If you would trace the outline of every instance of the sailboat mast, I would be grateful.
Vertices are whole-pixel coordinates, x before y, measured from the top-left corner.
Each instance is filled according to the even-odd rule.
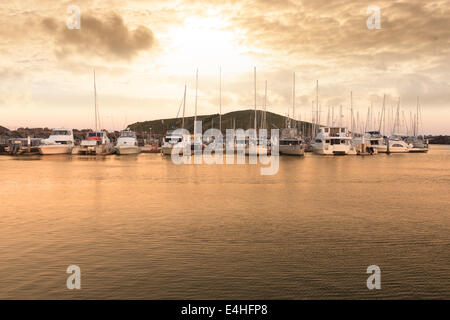
[[[257,108],[256,101],[257,97],[256,84],[256,67],[254,67],[254,105],[255,115],[254,122],[254,126],[255,132],[257,129]]]
[[[98,111],[97,100],[96,83],[96,76],[95,69],[93,70],[94,76],[94,104],[95,122],[95,130],[98,131],[98,121],[99,123],[98,116]]]
[[[222,131],[222,111],[221,113],[222,105],[222,77],[221,66],[219,69],[219,129],[221,133]]]
[[[351,115],[351,127],[350,125],[351,132],[352,137],[353,135],[353,99],[352,90],[350,93],[350,99]]]
[[[185,114],[186,98],[186,86],[185,84],[184,94],[183,105],[183,109],[182,124],[182,129],[184,129],[185,119]]]
[[[265,92],[264,107],[263,124],[263,128],[266,129],[267,129],[266,126],[267,126],[266,119],[267,101],[267,79],[265,82]]]
[[[293,74],[293,114],[294,122],[294,126],[297,127],[297,124],[295,120],[295,71]]]
[[[197,121],[197,110],[198,94],[198,69],[197,67],[196,76],[196,87],[195,104],[195,114],[194,121]]]
[[[417,137],[415,136],[419,135],[419,98],[417,95],[417,105],[416,118],[416,122],[414,136]]]
[[[319,112],[319,109],[318,94],[319,87],[318,82],[318,80],[316,80],[316,118],[315,120],[317,124],[320,128]],[[317,128],[316,129],[317,131]]]

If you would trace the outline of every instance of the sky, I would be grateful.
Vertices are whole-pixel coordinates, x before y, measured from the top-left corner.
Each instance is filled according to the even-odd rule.
[[[450,5],[449,1],[279,0],[231,0],[217,1],[167,0],[163,1],[141,0],[15,0],[0,2],[0,125],[13,129],[20,127],[55,127],[94,128],[94,95],[93,72],[95,68],[98,103],[102,128],[120,130],[130,123],[176,116],[183,98],[184,86],[187,85],[186,116],[195,115],[196,72],[198,68],[198,114],[218,113],[220,91],[222,112],[254,108],[254,92],[253,71],[256,66],[257,108],[262,109],[267,81],[267,111],[293,116],[293,75],[295,71],[295,118],[310,121],[318,82],[321,124],[338,122],[341,105],[344,125],[350,120],[350,91],[353,97],[354,117],[362,124],[367,118],[368,109],[372,105],[372,129],[376,129],[385,94],[387,115],[391,115],[400,101],[400,114],[403,130],[411,130],[411,119],[414,115],[418,96],[422,115],[421,132],[428,134],[450,134],[450,27]],[[77,22],[67,8],[75,4],[80,10],[80,29],[68,29],[67,22]],[[376,25],[376,11],[367,11],[372,6],[379,7],[379,25]],[[222,86],[220,90],[220,69]]]

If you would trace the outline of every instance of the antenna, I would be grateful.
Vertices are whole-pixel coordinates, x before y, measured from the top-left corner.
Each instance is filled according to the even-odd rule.
[[[219,69],[219,129],[221,133],[222,131],[222,111],[221,113],[222,105],[222,77],[221,66]]]

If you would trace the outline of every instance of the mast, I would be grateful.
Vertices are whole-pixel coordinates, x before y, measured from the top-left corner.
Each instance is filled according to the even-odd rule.
[[[96,76],[95,69],[93,70],[94,76],[94,104],[95,122],[95,131],[98,131],[98,114],[97,101],[96,84]]]
[[[295,71],[293,74],[293,115],[295,127],[296,129],[297,125],[297,124],[295,120],[295,88],[296,90],[295,83]]]
[[[222,106],[222,75],[221,68],[220,66],[219,73],[219,129],[221,133],[222,131],[222,116],[221,112]]]
[[[319,110],[318,93],[318,89],[319,91],[318,86],[319,86],[318,84],[318,80],[316,80],[316,118],[315,120],[317,124],[320,128],[319,117]],[[316,129],[317,131],[317,126]]]
[[[379,125],[378,132],[382,133],[381,132],[382,123],[384,123],[383,119],[385,118],[385,101],[386,95],[384,94],[383,100],[383,104],[380,117],[379,121]],[[385,134],[384,129],[383,127],[383,134]]]
[[[265,129],[267,129],[266,126],[267,125],[266,120],[267,122],[266,117],[267,101],[267,79],[265,82],[265,92],[264,107],[263,122],[263,126],[261,126]]]
[[[350,127],[352,137],[353,135],[353,99],[352,90],[350,93],[350,99],[351,115],[351,125]]]
[[[196,76],[196,87],[195,104],[195,114],[194,121],[197,121],[197,108],[198,92],[198,69],[197,67]]]
[[[256,67],[254,67],[254,108],[255,112],[254,125],[255,133],[257,129],[257,110],[256,101],[257,97],[256,84]]]
[[[416,123],[414,136],[417,137],[415,136],[419,135],[419,96],[417,96],[417,104],[416,119]]]
[[[182,129],[184,129],[185,119],[185,113],[186,97],[186,86],[185,84],[184,94],[183,105],[183,109],[182,124]]]

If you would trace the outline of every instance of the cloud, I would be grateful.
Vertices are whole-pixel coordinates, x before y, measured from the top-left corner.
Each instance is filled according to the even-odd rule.
[[[42,20],[42,26],[44,31],[49,35],[54,38],[57,56],[62,59],[71,56],[75,55],[100,57],[106,60],[131,60],[136,57],[139,53],[148,51],[153,47],[155,40],[152,30],[144,26],[140,25],[133,29],[127,26],[122,17],[115,13],[113,13],[101,19],[91,15],[81,14],[81,29],[77,29],[71,30],[66,27],[65,21],[59,21],[54,18],[46,18]]]

